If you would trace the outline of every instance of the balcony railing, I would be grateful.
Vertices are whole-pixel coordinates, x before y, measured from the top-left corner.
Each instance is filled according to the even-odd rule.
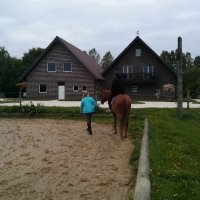
[[[154,82],[158,81],[158,74],[156,73],[127,73],[123,74],[123,75],[126,81],[127,80],[129,82]]]

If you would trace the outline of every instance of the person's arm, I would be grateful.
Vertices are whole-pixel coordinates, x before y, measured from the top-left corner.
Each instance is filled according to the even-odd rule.
[[[83,100],[81,100],[80,110],[80,114],[82,114],[83,106]]]

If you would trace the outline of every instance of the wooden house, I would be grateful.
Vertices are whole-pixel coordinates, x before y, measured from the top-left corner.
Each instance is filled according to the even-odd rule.
[[[87,53],[81,50],[57,36],[49,45],[44,51],[40,57],[21,75],[20,81],[26,81],[26,95],[28,99],[51,100],[49,99],[70,100],[80,100],[83,92],[88,90],[91,96],[96,97],[96,92],[100,90],[101,84],[104,80],[100,66],[93,61],[87,54]]]
[[[104,70],[103,75],[106,81],[104,84],[104,88],[111,88],[112,81],[114,77],[115,71],[122,73],[126,81],[126,92],[130,95],[132,99],[143,100],[170,99],[174,99],[176,95],[176,91],[166,91],[162,89],[165,84],[173,84],[176,88],[176,83],[177,77],[174,71],[169,68],[151,48],[138,36],[119,54],[119,55],[112,63],[108,68]]]

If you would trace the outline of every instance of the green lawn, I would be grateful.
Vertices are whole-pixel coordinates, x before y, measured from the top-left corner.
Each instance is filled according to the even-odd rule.
[[[163,110],[159,109],[152,111],[151,115],[149,115],[150,135],[150,158],[151,172],[152,194],[152,200],[169,200],[173,199],[184,200],[190,199],[191,200],[200,200],[200,109],[196,109],[190,110],[190,114],[184,114],[183,119],[179,121],[176,117],[175,109],[169,109]]]

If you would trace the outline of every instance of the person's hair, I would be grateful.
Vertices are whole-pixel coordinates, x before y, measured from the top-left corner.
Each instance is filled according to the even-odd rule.
[[[83,92],[82,98],[83,98],[89,95],[89,92],[85,91],[87,92]]]

